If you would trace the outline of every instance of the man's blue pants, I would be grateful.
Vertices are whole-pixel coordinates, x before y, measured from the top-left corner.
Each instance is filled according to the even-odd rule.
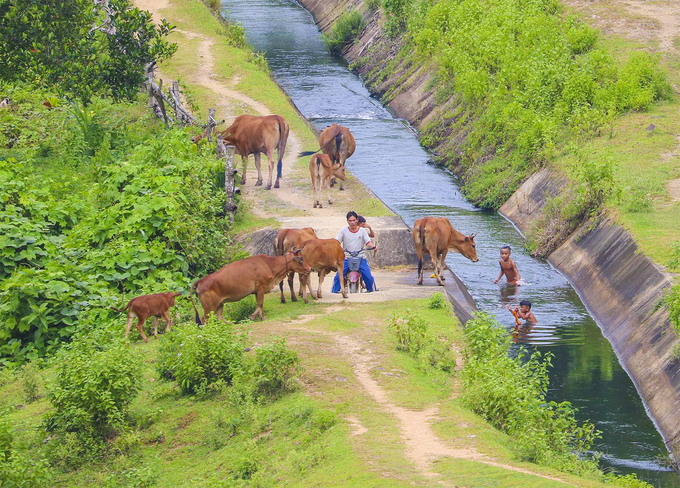
[[[376,291],[375,283],[374,279],[372,275],[366,259],[362,259],[359,270],[362,276],[365,285],[368,292]],[[339,272],[336,272],[333,283],[332,293],[337,293],[341,292],[340,287]],[[348,261],[346,258],[344,261],[344,268],[343,273],[345,277],[349,271],[348,266]]]

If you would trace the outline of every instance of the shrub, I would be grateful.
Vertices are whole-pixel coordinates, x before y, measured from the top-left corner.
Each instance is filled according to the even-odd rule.
[[[29,457],[24,450],[19,448],[11,428],[9,418],[3,414],[0,414],[0,488],[39,488],[45,486],[51,481],[52,477],[45,460]]]
[[[535,352],[527,358],[524,349],[515,357],[509,357],[510,338],[505,330],[489,315],[482,311],[466,324],[465,365],[462,371],[464,387],[463,401],[472,410],[512,437],[516,450],[522,459],[574,472],[595,471],[596,461],[581,458],[588,452],[599,433],[589,421],[579,425],[575,419],[575,409],[567,402],[547,402],[545,398],[548,387],[548,369],[551,364],[552,355]]]
[[[667,263],[667,267],[672,271],[680,271],[680,241],[676,241],[671,244],[671,257]]]
[[[340,53],[343,49],[358,37],[366,26],[366,21],[358,11],[354,10],[349,12],[343,12],[339,17],[328,35],[324,34],[324,41],[328,47],[331,53],[336,54]]]
[[[39,374],[40,368],[35,362],[31,362],[24,365],[19,376],[22,383],[25,401],[28,403],[32,403],[43,397],[43,396]]]
[[[381,5],[381,0],[366,0],[365,3],[367,10],[371,13],[373,13],[379,9]]]
[[[277,339],[276,341],[267,343],[257,348],[253,357],[249,362],[246,370],[250,380],[254,385],[254,392],[257,397],[269,399],[277,398],[286,392],[294,389],[301,369],[300,362],[297,354],[287,348],[285,339]]]
[[[116,434],[126,426],[126,414],[129,404],[136,396],[141,383],[141,358],[131,352],[129,348],[119,342],[112,345],[101,345],[85,340],[77,340],[62,351],[57,364],[55,383],[48,389],[48,397],[54,410],[47,415],[45,422],[47,429],[58,433],[76,433],[79,437],[97,440],[108,438]]]
[[[449,307],[448,301],[443,293],[436,293],[432,295],[431,294],[428,305],[428,308],[433,309],[444,309]]]
[[[408,308],[403,316],[394,315],[390,318],[389,327],[395,331],[397,339],[397,349],[407,352],[410,356],[417,360],[422,368],[432,367],[449,373],[453,372],[456,363],[455,355],[452,350],[453,344],[452,338],[442,331],[438,333],[433,330],[426,321]]]
[[[245,339],[244,335],[236,331],[232,324],[225,324],[213,317],[202,328],[194,324],[185,324],[174,327],[161,344],[157,369],[163,377],[175,379],[185,393],[209,393],[211,387],[231,384],[234,375],[241,369]]]

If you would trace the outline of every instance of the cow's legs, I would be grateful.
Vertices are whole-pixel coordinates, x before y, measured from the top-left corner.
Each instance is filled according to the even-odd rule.
[[[343,191],[344,189],[344,181],[341,180],[339,190]],[[341,158],[340,161],[341,167],[345,168],[345,160]]]
[[[307,297],[307,288],[309,289],[309,293],[313,299],[318,298],[315,296],[311,286],[311,274],[307,274],[305,275],[300,275],[301,288],[302,292],[302,298],[305,303],[309,303],[309,299]]]
[[[286,303],[286,301],[283,289],[283,285],[284,281],[282,279],[279,283],[280,293],[280,302],[284,304]]]
[[[222,302],[216,307],[215,312],[217,319],[225,323],[229,323],[228,322],[223,316],[223,312],[224,302]]]
[[[443,253],[437,250],[433,256],[437,256],[432,260],[435,262],[435,275],[439,286],[444,286],[444,284],[441,278],[442,272],[442,268],[441,264],[443,260],[442,255]]]
[[[448,248],[445,248],[442,252],[441,256],[440,265],[440,272],[439,276],[440,276],[442,283],[446,279],[444,274],[445,266],[446,266],[445,261],[448,252]]]
[[[126,331],[125,336],[126,344],[128,343],[128,339],[135,317],[132,315],[128,315],[126,327]]]
[[[327,177],[324,181],[324,186],[326,187],[327,191],[328,199],[328,203],[331,204],[333,203],[331,199],[330,186],[330,178]]]
[[[322,284],[328,271],[328,270],[324,269],[320,269],[318,272],[318,279],[319,281],[317,295],[318,298],[322,298]]]
[[[259,152],[255,152],[254,155],[255,163],[258,175],[257,180],[255,184],[255,186],[261,186],[263,183],[261,171],[261,155]]]
[[[348,298],[348,296],[346,288],[346,278],[344,274],[344,261],[343,259],[343,263],[340,264],[338,269],[340,270],[339,275],[339,279],[343,298]]]
[[[264,286],[257,287],[256,296],[257,307],[253,314],[250,316],[250,320],[255,320],[255,317],[260,316],[261,320],[265,320],[264,312],[263,311],[263,307],[264,297],[267,290],[266,290]]]
[[[417,284],[422,286],[423,282],[423,267],[424,250],[420,244],[421,243],[417,243],[416,246],[416,250],[418,258],[418,279]]]
[[[247,170],[248,156],[242,156],[242,173],[241,184],[245,184],[246,182]]]
[[[295,273],[291,271],[288,275],[288,282],[290,290],[291,296],[291,300],[294,302],[298,301],[294,291],[294,281]]]
[[[167,332],[171,330],[172,326],[172,323],[169,316],[168,312],[164,312],[162,315],[166,322],[166,327],[165,332],[167,335]]]
[[[146,320],[140,317],[139,316],[137,323],[137,328],[141,336],[145,342],[148,342],[148,339],[143,330],[143,325],[145,321]]]
[[[265,187],[266,190],[270,190],[272,187],[273,174],[275,163],[274,157],[273,154],[273,149],[269,150],[267,150],[266,155],[268,160],[269,174],[268,184]],[[276,186],[278,189],[278,177],[277,180],[277,186]]]
[[[158,317],[156,316],[153,317],[154,332],[154,336],[157,340],[158,336]]]

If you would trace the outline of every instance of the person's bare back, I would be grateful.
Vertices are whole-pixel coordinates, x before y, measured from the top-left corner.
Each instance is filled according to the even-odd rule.
[[[499,262],[501,270],[498,276],[494,281],[494,283],[498,283],[503,276],[505,276],[508,284],[518,285],[520,280],[520,275],[515,262],[510,258],[511,250],[509,246],[505,246],[500,250],[501,258]]]

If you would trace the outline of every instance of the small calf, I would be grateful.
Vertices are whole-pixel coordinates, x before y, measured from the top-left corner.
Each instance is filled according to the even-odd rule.
[[[314,154],[311,159],[309,166],[311,179],[314,192],[314,201],[313,208],[322,208],[321,199],[321,191],[325,185],[328,190],[328,203],[332,204],[330,193],[330,181],[332,177],[336,177],[342,181],[346,181],[345,169],[344,165],[337,163],[333,163],[330,157],[325,154]]]
[[[168,312],[169,308],[175,305],[175,298],[182,293],[170,292],[138,296],[129,301],[126,307],[122,310],[111,306],[112,309],[121,312],[127,312],[127,324],[125,336],[127,344],[129,335],[134,319],[137,318],[137,328],[144,341],[148,343],[148,339],[143,330],[143,326],[147,318],[153,317],[154,321],[154,334],[157,339],[158,332],[158,316],[162,316],[166,322],[166,332],[170,330],[172,325]]]

